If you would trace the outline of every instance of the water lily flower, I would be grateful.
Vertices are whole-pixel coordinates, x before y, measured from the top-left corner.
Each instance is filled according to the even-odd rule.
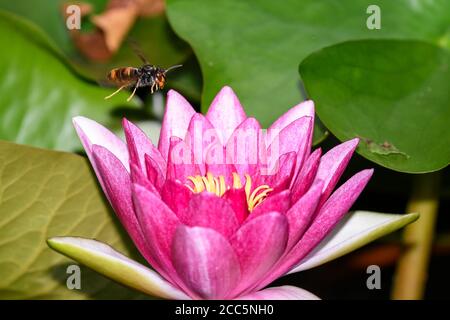
[[[151,268],[133,261],[107,245],[95,240],[72,237],[56,237],[48,240],[50,247],[114,280],[153,296],[171,299],[317,299],[314,294],[293,286],[265,288],[272,282],[283,275],[311,268],[340,256],[416,219],[417,215],[393,215],[362,212],[345,215],[370,179],[373,170],[364,170],[354,175],[333,192],[358,143],[358,139],[346,141],[322,155],[320,149],[311,152],[314,117],[314,106],[312,101],[303,102],[286,112],[266,130],[262,130],[257,120],[246,115],[237,97],[229,87],[224,87],[215,98],[206,115],[196,113],[189,103],[175,91],[169,91],[159,140],[157,148],[139,128],[126,120],[122,120],[126,143],[98,123],[83,117],[74,117],[74,124],[103,190],[124,227]]]

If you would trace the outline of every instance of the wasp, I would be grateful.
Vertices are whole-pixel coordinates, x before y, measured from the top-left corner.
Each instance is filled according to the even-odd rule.
[[[165,69],[161,67],[150,64],[145,57],[145,56],[138,52],[136,53],[144,64],[140,67],[122,67],[113,69],[108,73],[107,78],[111,83],[120,86],[115,92],[104,98],[108,99],[120,92],[122,89],[135,86],[132,94],[128,97],[127,101],[130,101],[136,93],[137,88],[149,86],[152,94],[157,91],[163,88],[166,82],[166,73],[176,68],[182,67],[182,65],[175,65]]]

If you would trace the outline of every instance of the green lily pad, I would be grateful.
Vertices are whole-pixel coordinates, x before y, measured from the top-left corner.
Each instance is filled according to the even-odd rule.
[[[38,149],[1,141],[0,150],[0,299],[79,299],[102,298],[108,299],[138,298],[142,296],[98,275],[87,268],[81,266],[81,290],[70,290],[66,287],[67,267],[74,262],[52,251],[46,244],[46,238],[69,234],[82,237],[95,238],[110,244],[125,254],[136,257],[137,253],[129,241],[118,221],[98,187],[96,180],[85,158],[72,154]]]
[[[8,50],[0,50],[0,69],[3,75],[0,88],[0,139],[52,149],[72,151],[79,148],[80,144],[72,125],[71,118],[78,115],[83,115],[107,125],[112,125],[120,122],[120,118],[111,116],[111,112],[117,107],[128,108],[135,107],[137,103],[126,103],[127,93],[121,93],[107,101],[103,98],[111,93],[111,89],[101,88],[79,77],[65,62],[63,57],[57,54],[51,41],[37,28],[22,19],[0,11],[0,38],[8,40]]]
[[[249,1],[229,0],[206,1],[202,0],[168,0],[167,7],[169,20],[175,31],[192,46],[200,62],[204,80],[202,103],[203,111],[207,109],[215,94],[225,85],[229,85],[235,90],[248,113],[260,120],[265,128],[284,112],[304,98],[297,74],[298,63],[309,54],[323,47],[346,40],[370,38],[392,38],[427,39],[450,47],[450,31],[449,27],[450,11],[450,2],[446,0],[434,1],[388,0],[290,0],[281,2],[269,0]],[[370,15],[366,13],[369,5],[380,5],[382,22],[380,30],[369,30],[365,24]]]
[[[448,130],[448,122],[450,118],[450,94],[449,90],[450,76],[450,53],[446,50],[431,44],[418,41],[375,40],[347,42],[323,49],[305,59],[300,66],[300,73],[310,97],[316,101],[316,111],[327,128],[342,141],[359,136],[361,141],[357,150],[362,156],[383,166],[397,171],[413,173],[422,173],[438,170],[448,165],[450,158],[450,134]]]
[[[168,86],[182,93],[185,98],[194,106],[199,105],[201,99],[202,85],[202,79],[200,67],[193,53],[190,58],[183,63],[182,69],[178,72],[171,74],[168,79]]]

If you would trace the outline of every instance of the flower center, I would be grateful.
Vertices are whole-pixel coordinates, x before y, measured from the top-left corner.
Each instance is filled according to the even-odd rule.
[[[245,182],[243,186],[240,176],[236,172],[232,173],[233,178],[233,182],[232,186],[226,185],[224,176],[215,177],[209,172],[204,176],[197,175],[195,176],[189,176],[188,180],[192,182],[192,187],[187,182],[186,187],[190,189],[194,193],[199,193],[205,191],[213,193],[220,197],[224,195],[224,193],[232,187],[238,189],[244,187],[249,213],[257,206],[264,201],[264,200],[273,189],[266,185],[261,185],[257,187],[252,191],[252,178],[247,174],[245,174]]]

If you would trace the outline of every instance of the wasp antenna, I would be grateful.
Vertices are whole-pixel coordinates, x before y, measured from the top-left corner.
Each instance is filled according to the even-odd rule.
[[[170,67],[164,71],[166,73],[174,69],[179,68],[183,66],[182,64],[178,64],[180,65],[175,65]]]
[[[149,63],[145,55],[142,51],[137,41],[131,38],[128,38],[127,40],[135,54],[139,57],[144,64],[149,64]]]

